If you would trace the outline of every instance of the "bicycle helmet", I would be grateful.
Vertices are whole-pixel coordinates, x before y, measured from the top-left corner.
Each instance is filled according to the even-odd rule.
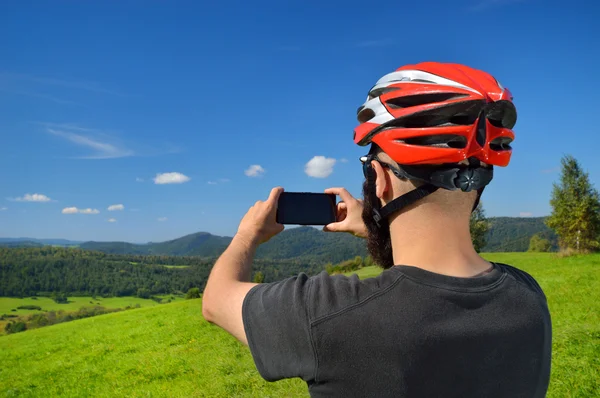
[[[478,190],[480,196],[483,189],[493,178],[493,165],[506,166],[510,160],[512,149],[510,145],[514,138],[513,128],[516,122],[517,116],[511,93],[488,73],[459,64],[426,62],[413,65],[406,65],[382,77],[369,92],[366,102],[356,111],[359,124],[354,131],[354,142],[362,147],[373,143],[393,159],[401,168],[391,168],[398,177],[421,181],[425,184],[413,191],[396,199],[375,214],[376,220],[384,218],[440,188],[465,191]],[[375,158],[370,155],[360,159],[368,165]]]

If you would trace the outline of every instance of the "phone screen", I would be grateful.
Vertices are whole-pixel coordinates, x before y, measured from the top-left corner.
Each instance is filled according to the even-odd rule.
[[[326,225],[336,220],[336,196],[332,194],[293,192],[283,192],[279,197],[277,214],[276,218],[278,223],[283,224],[308,225]]]

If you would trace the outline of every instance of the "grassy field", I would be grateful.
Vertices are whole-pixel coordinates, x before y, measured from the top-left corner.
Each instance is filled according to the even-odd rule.
[[[263,382],[255,369],[249,350],[218,328],[207,323],[201,318],[200,299],[100,316],[0,337],[0,396],[12,397],[49,396],[156,397],[308,397],[305,384],[298,379],[272,383]],[[600,397],[600,255],[559,259],[552,254],[506,253],[485,255],[488,260],[512,264],[531,273],[546,291],[553,320],[553,363],[549,397]],[[376,276],[380,271],[374,268],[365,268],[356,272],[362,277]]]
[[[124,308],[128,306],[134,307],[138,304],[142,307],[151,307],[159,305],[156,301],[148,299],[144,299],[136,297],[114,297],[106,298],[98,297],[94,299],[91,297],[68,297],[68,303],[62,304],[55,303],[53,300],[47,297],[25,298],[0,297],[0,314],[16,315],[20,316],[37,313],[44,311],[75,311],[80,309],[81,307],[102,306],[106,308]],[[170,299],[174,302],[183,300],[182,297],[167,295],[160,295],[160,297],[166,300]],[[31,305],[42,307],[42,311],[25,309],[18,309],[19,306],[26,306]],[[0,335],[4,334],[4,328],[9,319],[2,321],[0,319]]]

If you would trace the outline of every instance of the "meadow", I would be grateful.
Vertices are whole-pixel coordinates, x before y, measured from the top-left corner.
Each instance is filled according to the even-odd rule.
[[[308,397],[305,383],[298,379],[269,383],[261,379],[255,368],[248,349],[221,330],[203,320],[201,314],[201,300],[197,299],[88,318],[0,337],[0,396],[11,397],[55,396],[144,397]],[[532,274],[545,290],[553,320],[553,362],[549,397],[600,397],[600,292],[600,255],[559,258],[555,254],[509,253],[494,253],[485,255],[488,260],[512,264]],[[381,271],[371,266],[355,272],[362,278],[376,276]]]
[[[106,298],[98,297],[94,298],[90,297],[68,297],[68,302],[60,305],[48,297],[32,297],[24,298],[0,297],[0,315],[4,314],[21,316],[38,313],[45,311],[64,311],[69,312],[78,310],[82,307],[102,306],[108,309],[117,308],[125,309],[127,306],[134,307],[138,305],[141,307],[152,307],[160,304],[153,300],[136,297],[110,297]],[[170,300],[173,302],[183,300],[183,297],[174,295],[158,295],[165,301]],[[5,320],[0,320],[0,335],[3,334],[5,324],[9,322],[10,318]],[[43,310],[19,309],[20,306],[38,306]]]

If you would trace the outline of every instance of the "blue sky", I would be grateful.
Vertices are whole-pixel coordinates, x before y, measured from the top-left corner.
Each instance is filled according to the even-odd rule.
[[[352,143],[356,110],[378,78],[402,65],[424,61],[458,62],[488,71],[513,92],[519,115],[512,163],[506,168],[497,168],[495,178],[482,199],[489,216],[547,215],[552,184],[557,178],[561,155],[571,154],[579,159],[597,187],[600,183],[600,163],[596,149],[600,53],[598,49],[600,6],[591,1],[487,0],[370,3],[351,1],[291,1],[167,2],[1,2],[0,11],[0,236],[95,240],[160,241],[199,231],[231,236],[247,208],[278,184],[290,191],[320,191],[331,186],[344,186],[358,196],[363,177],[357,158],[366,151]],[[322,178],[307,176],[306,164],[316,156],[323,156],[311,174]]]

